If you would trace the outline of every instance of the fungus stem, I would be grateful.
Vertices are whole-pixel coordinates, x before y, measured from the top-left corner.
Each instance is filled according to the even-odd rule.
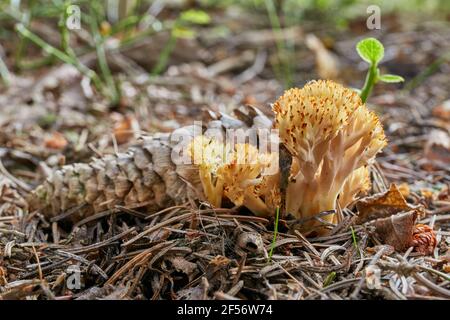
[[[259,216],[268,216],[269,212],[266,205],[262,200],[262,199],[254,195],[250,194],[246,194],[244,198],[243,205],[246,207],[256,215]]]

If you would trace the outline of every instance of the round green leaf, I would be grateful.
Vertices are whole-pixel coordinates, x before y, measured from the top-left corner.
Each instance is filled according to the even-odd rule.
[[[384,56],[384,48],[381,42],[374,38],[367,38],[362,40],[357,44],[356,49],[361,58],[367,62],[371,64],[377,64],[381,61]]]

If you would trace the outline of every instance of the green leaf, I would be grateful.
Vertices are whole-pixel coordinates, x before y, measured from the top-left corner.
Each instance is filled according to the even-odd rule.
[[[194,24],[206,24],[210,23],[211,19],[209,15],[205,11],[199,10],[191,9],[181,13],[180,19],[185,22],[188,22]]]
[[[350,226],[352,237],[353,243],[355,247],[355,249],[358,249],[358,245],[355,231],[354,231],[353,227]]]
[[[373,65],[377,64],[381,61],[384,56],[384,48],[381,42],[374,38],[367,38],[362,40],[357,44],[356,49],[361,58],[367,62]]]
[[[404,82],[404,78],[400,76],[391,74],[383,74],[385,75],[380,75],[378,78],[378,80],[386,83],[395,83]]]

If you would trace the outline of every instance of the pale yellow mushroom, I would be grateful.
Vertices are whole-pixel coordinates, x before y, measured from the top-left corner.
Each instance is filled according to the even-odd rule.
[[[293,161],[290,180],[288,184],[286,196],[286,211],[292,214],[297,218],[311,218],[322,212],[336,209],[336,202],[340,193],[344,191],[345,182],[350,178],[354,186],[360,185],[362,189],[365,183],[356,183],[355,179],[367,179],[362,175],[353,173],[371,162],[375,156],[386,144],[384,132],[377,116],[364,105],[357,93],[334,82],[320,80],[311,82],[301,89],[296,88],[288,90],[274,103],[273,108],[276,118],[276,126],[279,130],[280,139],[293,156]],[[317,220],[311,220],[302,227],[308,230],[320,224]],[[334,215],[330,214],[321,218],[328,222],[334,222]],[[351,189],[352,195],[342,195],[344,199],[352,198],[358,190]]]

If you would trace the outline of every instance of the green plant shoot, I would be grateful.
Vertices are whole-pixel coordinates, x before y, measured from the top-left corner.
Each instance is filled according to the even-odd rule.
[[[278,231],[279,215],[280,209],[281,208],[277,207],[276,212],[276,214],[274,226],[274,232],[273,237],[269,254],[269,261],[271,261],[277,237]]]
[[[370,65],[365,81],[363,88],[361,89],[360,96],[364,104],[371,93],[374,86],[379,80],[386,83],[394,83],[403,82],[404,78],[400,76],[396,75],[388,74],[381,75],[379,70],[378,65],[384,56],[384,47],[381,42],[374,38],[367,38],[362,40],[356,45],[356,49],[360,57]]]
[[[353,227],[350,227],[352,236],[352,241],[354,245],[355,249],[358,249],[358,245],[355,231],[354,231]]]
[[[336,275],[337,275],[335,271],[334,271],[330,273],[329,273],[323,283],[323,286],[324,288],[328,286],[333,282],[336,277]]]

